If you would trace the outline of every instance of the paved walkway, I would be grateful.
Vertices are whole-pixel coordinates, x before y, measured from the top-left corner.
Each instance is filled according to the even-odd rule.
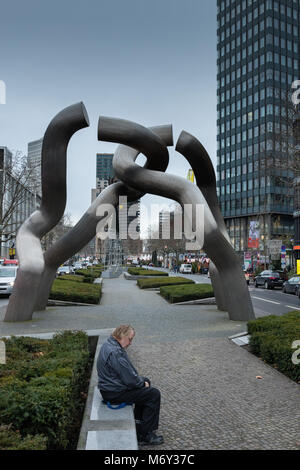
[[[0,323],[0,335],[37,333],[65,329],[83,329],[87,330],[113,328],[121,323],[130,323],[136,328],[136,336],[129,352],[140,373],[151,378],[153,386],[157,386],[162,392],[161,418],[159,431],[164,435],[165,443],[156,449],[174,450],[215,449],[300,449],[300,397],[298,385],[245,350],[229,341],[227,337],[247,330],[245,323],[229,321],[227,313],[219,312],[214,305],[205,306],[193,305],[175,306],[169,304],[155,292],[139,290],[134,281],[127,281],[122,276],[118,279],[104,279],[103,284],[103,296],[99,307],[49,307],[46,312],[36,312],[32,321],[20,323]],[[261,381],[255,376],[262,376]]]

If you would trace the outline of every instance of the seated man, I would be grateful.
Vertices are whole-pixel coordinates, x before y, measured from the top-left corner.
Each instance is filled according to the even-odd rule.
[[[117,404],[125,402],[135,404],[134,413],[136,421],[137,433],[138,440],[140,444],[146,444],[157,445],[163,443],[163,437],[155,435],[154,431],[158,429],[160,405],[160,391],[151,386],[149,379],[139,376],[128,356],[125,349],[130,345],[135,335],[133,327],[129,325],[119,325],[101,347],[97,361],[98,381],[98,387],[102,396],[104,401],[108,401],[112,404]]]

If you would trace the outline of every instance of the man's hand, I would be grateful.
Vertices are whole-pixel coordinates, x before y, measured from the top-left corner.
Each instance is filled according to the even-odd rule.
[[[148,382],[145,381],[144,383],[145,387],[149,387],[150,386]]]

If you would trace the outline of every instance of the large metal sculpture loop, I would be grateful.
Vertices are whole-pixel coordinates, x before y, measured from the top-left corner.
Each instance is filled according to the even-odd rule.
[[[88,125],[88,118],[84,107],[82,103],[68,107],[57,115],[50,124],[45,134],[42,155],[42,208],[30,216],[20,228],[17,239],[17,247],[20,263],[18,275],[5,317],[5,321],[22,321],[31,319],[33,311],[45,309],[53,280],[58,266],[86,245],[95,235],[97,226],[105,217],[97,215],[99,206],[109,203],[113,209],[118,206],[120,196],[127,196],[129,201],[141,198],[146,192],[174,199],[181,204],[205,204],[204,248],[213,261],[212,281],[219,309],[228,310],[230,319],[245,321],[254,317],[251,300],[238,258],[231,245],[217,201],[215,174],[209,157],[204,148],[196,138],[185,132],[180,135],[176,148],[190,163],[196,176],[197,187],[179,176],[165,174],[169,159],[167,147],[173,145],[172,130],[171,125],[154,127],[149,129],[130,121],[100,116],[98,127],[98,140],[120,143],[114,155],[113,164],[117,178],[121,181],[108,187],[102,192],[75,226],[43,254],[41,249],[40,238],[57,224],[63,214],[66,201],[66,151],[69,138],[78,130]],[[140,152],[148,158],[143,168],[137,165],[135,161]],[[197,230],[194,212],[191,220],[193,228]]]

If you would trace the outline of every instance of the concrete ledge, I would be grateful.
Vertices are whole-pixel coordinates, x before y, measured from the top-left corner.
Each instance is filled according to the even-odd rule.
[[[112,410],[102,403],[102,397],[97,387],[98,381],[98,377],[96,364],[101,344],[106,340],[108,335],[99,336],[95,353],[94,360],[86,404],[78,443],[77,450],[138,450],[138,447],[133,409],[133,406],[127,406],[118,410]],[[110,329],[110,333],[114,330]]]

